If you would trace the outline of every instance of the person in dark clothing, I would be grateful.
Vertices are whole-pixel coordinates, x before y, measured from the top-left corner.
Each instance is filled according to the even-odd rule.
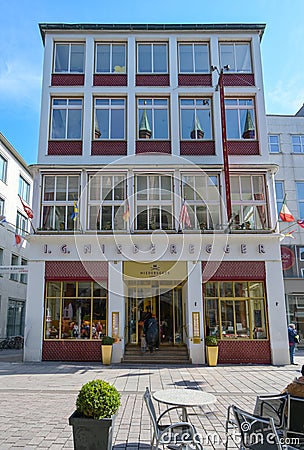
[[[289,346],[290,360],[290,364],[294,365],[298,365],[294,362],[295,348],[297,342],[298,344],[298,336],[296,328],[294,324],[292,322],[288,327],[288,332]]]
[[[145,318],[144,325],[144,333],[146,338],[147,344],[148,348],[149,346],[150,353],[154,353],[153,352],[154,347],[157,347],[158,343],[158,329],[157,322],[155,318],[153,318],[151,313],[147,313],[146,320]]]

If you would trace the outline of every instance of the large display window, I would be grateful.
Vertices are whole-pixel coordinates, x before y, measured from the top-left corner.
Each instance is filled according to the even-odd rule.
[[[107,334],[107,295],[106,284],[101,282],[87,281],[48,281],[46,285],[45,314],[44,338],[54,340],[63,339],[98,339]]]
[[[226,340],[237,339],[268,339],[268,333],[266,307],[264,282],[230,281],[213,281],[204,284],[205,312],[206,335],[213,335],[220,339]]]

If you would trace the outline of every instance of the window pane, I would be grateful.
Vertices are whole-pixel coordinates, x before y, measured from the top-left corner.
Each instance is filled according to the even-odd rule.
[[[202,130],[204,134],[204,139],[211,139],[211,123],[210,110],[202,110],[199,109],[196,111],[197,117],[201,126]]]
[[[100,200],[101,184],[101,177],[97,175],[95,176],[90,177],[89,181],[90,189],[90,200]]]
[[[137,179],[137,199],[140,200],[146,200],[147,198],[147,178],[143,176],[138,176]]]
[[[234,54],[234,50],[233,45],[229,44],[221,44],[220,47],[220,51],[221,67],[223,67],[228,64],[231,71],[235,71]]]
[[[209,62],[208,47],[207,45],[200,45],[196,44],[198,45],[194,45],[195,69],[195,72],[209,72],[210,68]]]
[[[153,72],[160,72],[164,73],[167,72],[167,46],[163,44],[155,44],[153,47],[153,63],[154,67],[153,68]]]
[[[102,206],[102,224],[101,228],[104,230],[112,230],[112,206]]]
[[[63,139],[67,136],[65,136],[66,124],[66,110],[53,109],[52,120],[52,129],[51,138],[54,139]]]
[[[151,44],[147,45],[139,44],[138,47],[138,71],[141,72],[152,72],[152,61]]]
[[[241,190],[242,200],[252,200],[252,194],[251,181],[251,177],[249,176],[241,176]]]
[[[110,72],[110,45],[102,44],[98,44],[97,47],[97,72],[103,72],[105,73]]]
[[[248,44],[239,44],[235,46],[236,50],[236,61],[237,71],[240,72],[251,72],[251,66],[250,49],[250,45]]]
[[[65,230],[66,228],[65,223],[66,225],[66,207],[64,206],[56,206],[55,209],[55,229],[58,230]]]
[[[53,228],[54,211],[54,207],[52,206],[44,206],[43,208],[42,227],[45,230],[49,230]]]
[[[71,201],[77,200],[78,202],[78,186],[79,178],[76,176],[69,176],[68,179],[68,200]]]
[[[190,43],[190,45],[184,44],[180,44],[179,47],[180,70],[181,73],[190,73],[194,72],[193,57],[193,47]]]
[[[168,123],[167,110],[155,110],[154,117],[154,133],[153,137],[156,139],[168,139]]]
[[[124,110],[118,110],[116,109],[111,111],[111,139],[123,139],[124,137]]]
[[[137,223],[137,229],[140,230],[147,230],[148,228],[148,220],[147,207],[143,206],[139,206],[137,209],[137,219],[136,217]]]
[[[98,130],[98,136],[96,135],[96,131],[95,132],[95,137],[98,137],[101,139],[109,139],[109,110],[107,109],[97,109],[96,112],[96,126],[95,130],[97,130]]]
[[[297,196],[299,200],[304,200],[304,182],[298,182],[296,183],[297,189]]]
[[[239,200],[241,199],[240,192],[239,181],[239,177],[233,176],[230,179],[231,197],[232,200]]]
[[[275,185],[276,197],[278,199],[283,199],[284,195],[283,182],[277,181],[275,181]]]
[[[70,71],[73,72],[77,72],[82,73],[84,70],[84,45],[82,44],[72,44],[71,47],[71,56]]]
[[[227,134],[227,138],[230,139],[237,139],[240,137],[239,130],[238,118],[238,114],[237,110],[227,110],[226,108],[226,116]]]
[[[195,113],[193,108],[193,110],[189,109],[182,109],[181,112],[181,127],[182,139],[191,139],[191,132],[193,128],[193,121],[194,115]]]
[[[114,200],[124,200],[125,196],[124,193],[125,189],[124,188],[125,184],[123,179],[121,178],[123,177],[114,177]]]
[[[112,72],[119,72],[124,73],[126,72],[125,67],[125,45],[113,45],[112,48]]]
[[[68,72],[69,52],[69,45],[67,44],[56,44],[55,66],[55,72]]]
[[[80,110],[69,110],[68,119],[68,123],[67,138],[70,139],[80,139],[81,137],[82,121],[81,117],[82,115],[82,111]]]
[[[161,179],[161,199],[164,200],[170,200],[171,198],[171,177],[167,176],[162,176]]]
[[[7,162],[0,154],[0,180],[4,182],[6,181],[6,172]]]
[[[67,177],[65,176],[59,176],[58,178],[57,176],[56,193],[56,201],[59,201],[66,200],[67,181]]]

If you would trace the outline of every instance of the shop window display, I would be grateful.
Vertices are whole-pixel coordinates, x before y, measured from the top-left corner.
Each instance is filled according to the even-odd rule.
[[[46,289],[45,318],[45,339],[98,339],[107,334],[107,294],[106,287],[101,283],[91,281],[79,282],[72,281],[68,282],[56,282],[48,281]]]
[[[250,339],[268,339],[264,286],[264,282],[239,282],[225,281],[223,282],[207,282],[204,287],[205,307],[206,335],[212,335],[224,340],[239,339],[247,340]]]

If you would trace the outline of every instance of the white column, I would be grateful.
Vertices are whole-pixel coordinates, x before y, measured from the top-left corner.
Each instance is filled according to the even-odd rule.
[[[125,343],[124,342],[125,316],[124,288],[123,277],[123,263],[121,262],[113,263],[115,262],[109,262],[108,265],[108,334],[111,335],[112,333],[112,312],[119,312],[119,341],[113,345],[112,362],[115,363],[120,363],[123,356]]]
[[[285,304],[283,279],[281,275],[281,261],[266,261],[266,287],[267,291],[268,313],[269,332],[272,358],[272,365],[282,365],[289,364],[289,356],[288,339]]]
[[[205,364],[204,333],[204,316],[203,311],[202,288],[202,268],[201,261],[195,262],[190,261],[187,263],[188,269],[188,281],[186,285],[187,292],[186,293],[186,306],[185,310],[186,314],[186,324],[189,338],[188,347],[190,357],[193,364]],[[199,312],[200,318],[200,343],[193,343],[192,312]]]
[[[40,362],[42,357],[43,324],[44,296],[45,262],[29,262],[27,297],[26,306],[24,342],[24,351],[23,360],[29,362]]]

